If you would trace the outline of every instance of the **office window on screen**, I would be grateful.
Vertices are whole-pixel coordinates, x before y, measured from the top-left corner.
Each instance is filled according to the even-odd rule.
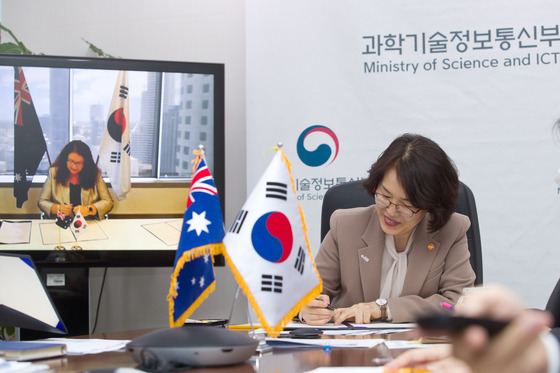
[[[190,123],[214,122],[213,92],[214,76],[210,74],[193,74],[169,72],[129,71],[129,114],[132,178],[184,179],[192,177],[192,167],[186,167],[194,157],[190,149],[197,149],[200,144],[205,146],[208,163],[213,164],[214,144],[213,132],[209,132],[204,136],[190,136],[191,132],[200,134],[200,129]],[[55,159],[65,144],[72,140],[82,140],[90,146],[95,160],[103,137],[118,74],[118,70],[40,67],[24,67],[25,77],[44,133],[51,162]],[[7,175],[5,182],[11,182],[13,177],[14,116],[13,105],[1,105],[0,110],[0,175]],[[0,101],[13,104],[14,96],[14,69],[10,66],[0,66]],[[49,165],[48,158],[44,157],[36,175],[46,175]]]

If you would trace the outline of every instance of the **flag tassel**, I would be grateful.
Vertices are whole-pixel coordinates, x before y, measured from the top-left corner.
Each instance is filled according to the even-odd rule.
[[[212,282],[205,290],[179,318],[175,322],[173,316],[173,309],[171,304],[169,308],[170,324],[173,327],[179,327],[185,324],[186,321],[198,306],[200,306],[204,300],[206,300],[211,293],[215,290],[215,282]]]
[[[218,255],[222,253],[223,249],[222,250],[223,244],[219,243],[220,244],[210,244],[195,248],[187,251],[179,258],[177,262],[173,273],[171,277],[170,292],[166,299],[169,301],[171,297],[176,297],[177,293],[175,289],[178,275],[181,271],[186,263],[198,258],[208,255],[212,255],[212,260],[214,263],[214,255]]]
[[[171,278],[170,291],[166,298],[169,303],[169,310],[170,326],[175,327],[182,326],[195,309],[202,304],[215,289],[215,281],[211,283],[197,299],[189,307],[180,317],[175,320],[173,316],[174,306],[173,298],[177,298],[178,294],[176,289],[177,279],[181,271],[186,263],[209,254],[212,258],[212,262],[214,263],[214,255],[220,254],[224,251],[222,242],[218,244],[209,244],[186,251],[178,260]]]

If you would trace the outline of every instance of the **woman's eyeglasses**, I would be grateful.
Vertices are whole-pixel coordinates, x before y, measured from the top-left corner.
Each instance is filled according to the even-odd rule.
[[[399,214],[405,218],[410,218],[421,210],[414,210],[409,207],[405,206],[406,205],[392,203],[388,197],[380,193],[376,192],[375,194],[374,192],[376,204],[386,208],[390,207],[391,204],[395,205],[396,210]]]
[[[75,162],[74,160],[68,159],[67,160],[67,164],[71,164],[75,166],[83,166],[84,164],[84,162],[83,161],[79,162]]]

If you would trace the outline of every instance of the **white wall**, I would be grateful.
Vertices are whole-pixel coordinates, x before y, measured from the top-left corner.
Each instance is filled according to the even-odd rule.
[[[318,181],[300,194],[313,252],[318,251],[321,199],[327,182],[366,176],[370,165],[395,137],[405,132],[416,132],[430,137],[439,144],[457,164],[461,180],[472,189],[476,199],[482,240],[484,283],[499,282],[514,288],[530,307],[543,307],[558,279],[560,228],[560,192],[553,179],[560,164],[560,145],[554,142],[551,131],[553,123],[560,117],[559,60],[544,63],[541,57],[558,52],[560,44],[538,41],[527,48],[522,29],[543,30],[558,23],[560,5],[555,0],[515,1],[491,1],[401,0],[397,3],[380,0],[358,0],[347,2],[332,0],[285,0],[281,2],[246,0],[247,148],[248,187],[258,180],[270,158],[258,156],[263,149],[281,141],[291,162],[294,180]],[[323,132],[306,137],[306,149],[311,151],[321,144],[333,150],[328,163],[315,167],[306,165],[298,155],[297,141],[306,128],[315,125],[326,126],[337,135],[338,141]],[[503,26],[511,28],[519,38],[508,47],[496,37]],[[479,61],[495,59],[495,66],[490,68],[457,67],[459,61]],[[423,41],[442,36],[448,41],[445,50],[432,48]],[[453,31],[470,35],[463,51],[455,45]],[[401,66],[405,64],[409,69],[365,70],[371,63]],[[484,32],[491,34],[490,41],[482,50],[477,42]],[[446,66],[451,60],[455,61],[453,70]],[[391,36],[402,41],[392,45]],[[409,68],[416,63],[417,71]]]
[[[50,55],[93,56],[83,38],[98,46],[107,53],[124,58],[221,63],[225,64],[226,175],[225,206],[226,226],[232,221],[246,199],[245,112],[245,0],[221,0],[199,1],[187,0],[131,1],[97,0],[93,1],[73,0],[4,0],[1,4],[2,23],[12,31],[31,51]],[[109,268],[105,285],[96,332],[168,326],[168,306],[165,298],[169,288],[171,268]],[[216,269],[216,290],[192,317],[228,317],[237,284],[227,268],[220,267]],[[91,307],[95,311],[103,269],[91,269]],[[244,321],[244,303],[236,303],[235,321]],[[9,36],[3,33],[3,42],[8,41]]]

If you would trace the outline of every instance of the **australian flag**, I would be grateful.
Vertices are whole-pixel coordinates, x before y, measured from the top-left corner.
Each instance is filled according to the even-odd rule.
[[[44,154],[47,149],[40,123],[32,101],[31,95],[27,85],[26,80],[21,67],[14,67],[15,71],[14,98],[14,121],[15,125],[14,132],[14,195],[17,207],[21,208],[23,204],[28,198],[28,192],[35,174]]]
[[[196,159],[195,168],[183,221],[180,239],[175,259],[174,271],[171,277],[170,291],[168,297],[171,327],[183,325],[187,319],[194,311],[215,289],[215,280],[212,255],[222,253],[224,226],[218,193],[212,176],[208,168],[201,150]]]
[[[72,217],[66,215],[59,210],[58,211],[57,213],[56,224],[59,226],[64,229],[67,229],[70,225],[72,222]]]

